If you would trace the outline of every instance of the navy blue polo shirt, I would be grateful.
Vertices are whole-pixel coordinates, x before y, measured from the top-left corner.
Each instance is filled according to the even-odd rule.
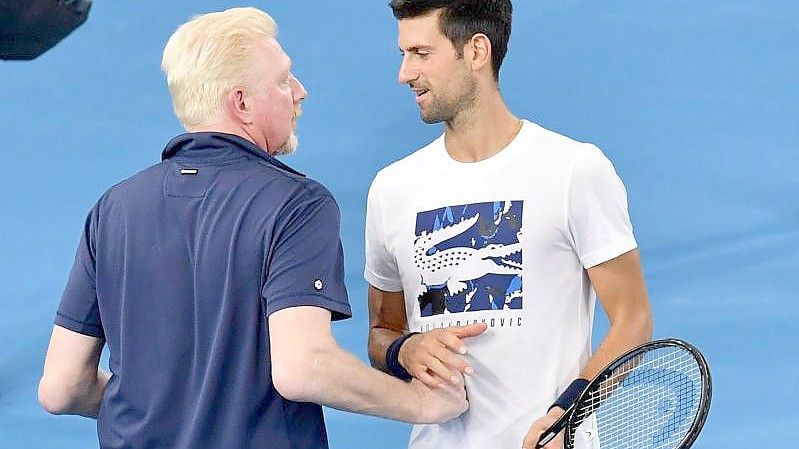
[[[271,375],[268,315],[293,306],[317,306],[330,310],[334,319],[347,318],[351,313],[345,287],[338,206],[328,191],[320,184],[289,168],[246,140],[233,135],[217,133],[189,133],[173,139],[163,152],[162,162],[107,190],[88,215],[70,277],[54,323],[76,332],[105,339],[109,348],[111,375],[98,416],[99,447],[120,449],[327,448],[327,440],[321,406],[285,400],[274,388]]]

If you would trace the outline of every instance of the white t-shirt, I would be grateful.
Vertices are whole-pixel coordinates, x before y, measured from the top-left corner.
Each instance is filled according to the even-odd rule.
[[[437,328],[487,322],[487,332],[466,341],[469,351],[466,357],[476,372],[465,379],[471,409],[461,417],[445,424],[414,426],[409,447],[416,449],[518,449],[533,420],[543,415],[556,398],[578,374],[590,356],[592,321],[596,296],[585,270],[636,248],[628,213],[625,189],[609,160],[593,145],[577,142],[524,120],[521,131],[505,149],[485,160],[471,164],[456,161],[447,154],[443,137],[378,172],[369,191],[366,226],[366,281],[383,291],[403,291],[410,331],[422,332]]]

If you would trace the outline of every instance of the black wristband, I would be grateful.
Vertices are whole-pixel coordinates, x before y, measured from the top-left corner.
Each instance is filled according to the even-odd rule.
[[[389,346],[386,352],[386,366],[390,374],[402,380],[407,381],[411,380],[412,376],[408,372],[399,362],[398,357],[402,344],[409,338],[414,335],[418,334],[418,332],[411,332],[413,333],[406,334],[394,340]]]
[[[574,380],[549,408],[549,410],[557,406],[564,410],[566,410],[576,401],[578,397],[588,385],[590,382],[585,379],[579,378]]]

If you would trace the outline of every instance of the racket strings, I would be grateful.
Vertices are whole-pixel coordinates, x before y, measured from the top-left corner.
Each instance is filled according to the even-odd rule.
[[[609,373],[604,380],[594,385],[581,400],[581,404],[575,412],[574,429],[567,437],[573,446],[579,437],[586,440],[599,439],[601,449],[669,449],[676,447],[691,427],[698,410],[703,382],[701,371],[697,362],[691,353],[679,347],[666,347],[652,350],[632,358]]]

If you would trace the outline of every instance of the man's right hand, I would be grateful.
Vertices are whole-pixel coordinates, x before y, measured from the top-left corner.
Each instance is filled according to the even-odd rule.
[[[418,405],[419,407],[419,420],[416,424],[433,424],[442,423],[453,419],[459,416],[468,410],[469,404],[466,398],[466,392],[463,380],[463,376],[458,374],[459,381],[455,383],[438,382],[444,386],[433,388],[416,379],[411,380],[410,384],[411,388],[415,391],[419,399]]]
[[[398,355],[399,362],[412,376],[432,388],[442,388],[448,383],[453,386],[464,383],[462,374],[471,374],[473,370],[461,356],[467,352],[466,347],[462,340],[483,333],[488,326],[484,323],[439,329],[411,336],[403,344]]]

